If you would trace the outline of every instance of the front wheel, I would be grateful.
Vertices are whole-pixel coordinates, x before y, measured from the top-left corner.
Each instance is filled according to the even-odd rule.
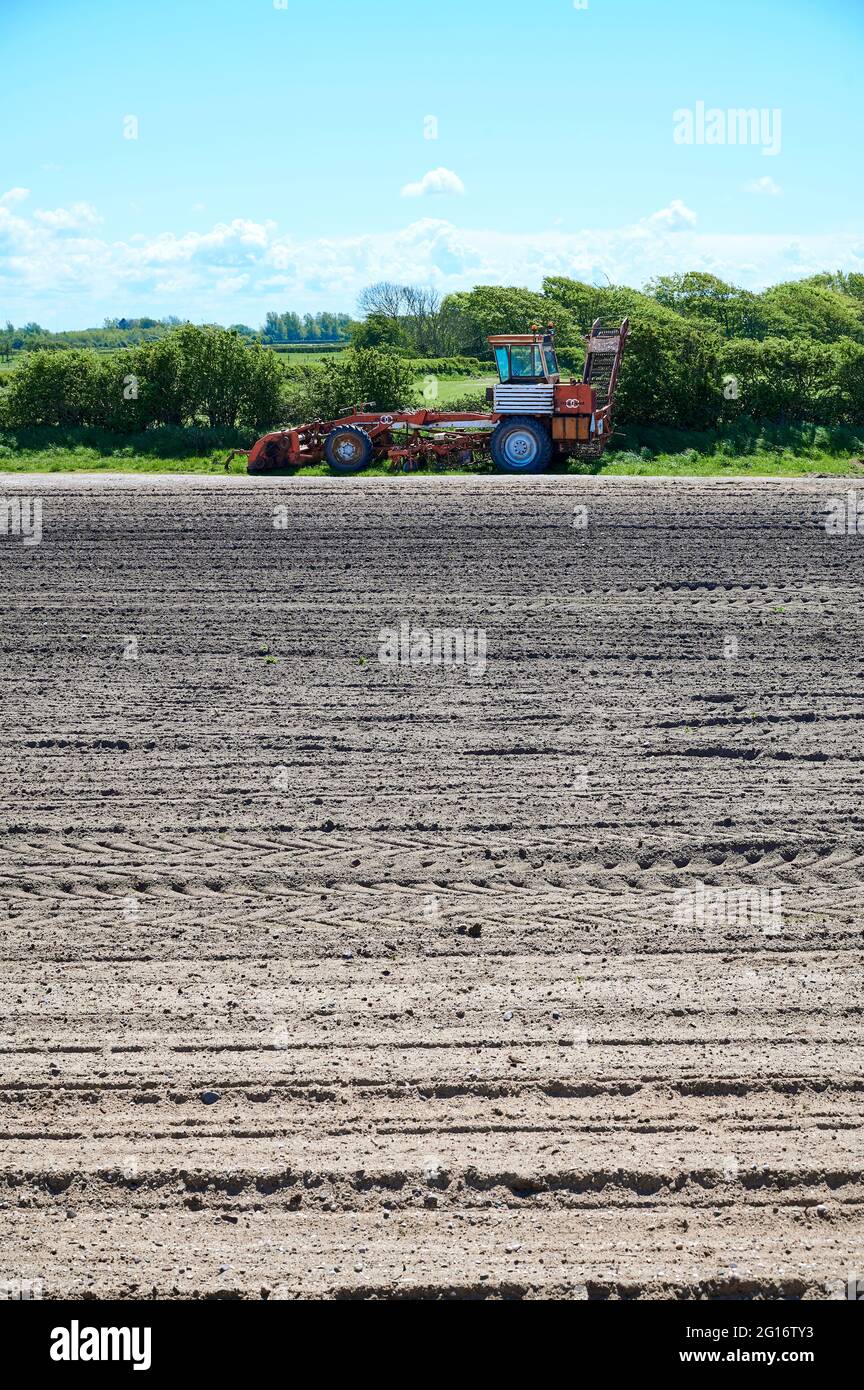
[[[366,431],[356,426],[340,426],[330,431],[326,437],[324,447],[324,453],[326,460],[335,473],[342,475],[356,474],[366,468],[373,456],[373,448],[372,439]]]
[[[540,473],[548,467],[552,454],[552,442],[548,429],[533,416],[513,416],[502,419],[496,427],[491,437],[490,448],[493,461],[501,471],[524,473]]]

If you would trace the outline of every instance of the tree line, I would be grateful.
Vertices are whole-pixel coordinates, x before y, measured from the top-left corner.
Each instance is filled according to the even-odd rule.
[[[6,376],[7,388],[0,391],[0,429],[93,427],[129,435],[160,428],[176,429],[204,425],[217,430],[247,429],[258,432],[286,423],[338,416],[369,399],[385,407],[407,404],[414,390],[414,365],[393,353],[376,349],[349,349],[322,362],[287,370],[278,354],[257,343],[250,343],[234,330],[186,325],[176,328],[159,341],[105,355],[86,348],[31,352]]]
[[[96,424],[123,432],[203,421],[216,427],[243,425],[258,429],[317,417],[332,418],[360,400],[375,400],[381,409],[395,408],[416,397],[421,354],[423,374],[450,374],[469,359],[490,361],[488,334],[524,331],[532,321],[555,322],[561,368],[578,376],[584,359],[583,337],[595,318],[612,323],[628,315],[632,330],[621,369],[615,423],[701,431],[747,419],[859,428],[864,422],[864,275],[823,274],[754,294],[699,272],[657,278],[640,291],[620,286],[598,287],[560,276],[546,278],[540,291],[487,285],[441,298],[434,292],[382,282],[363,291],[359,308],[365,316],[352,331],[350,348],[319,363],[286,369],[276,354],[238,328],[174,326],[155,339],[104,356],[88,348],[28,353],[5,378],[9,387],[0,394],[0,422],[8,426]]]
[[[260,430],[278,421],[283,413],[285,376],[277,355],[260,345],[246,343],[239,334],[230,330],[182,325],[158,340],[105,355],[88,348],[30,352],[8,375],[8,387],[0,396],[0,428],[97,426],[122,433],[138,433],[148,428],[187,426],[202,421],[215,428],[251,427]]]
[[[259,340],[264,343],[332,343],[349,341],[352,322],[351,316],[346,313],[336,313],[322,312],[314,314],[308,313],[302,316],[292,311],[280,313],[272,311],[267,313],[265,323],[258,333]]]
[[[0,332],[0,357],[9,360],[15,352],[44,348],[55,349],[78,347],[104,351],[121,349],[159,340],[188,321],[172,316],[161,318],[135,317],[106,318],[101,327],[54,332],[33,321],[17,327],[8,320]],[[240,322],[229,327],[247,341],[267,344],[348,344],[353,320],[349,314],[324,311],[315,314],[269,311],[258,330]]]
[[[864,423],[864,275],[824,274],[752,294],[709,275],[695,272],[658,278],[640,291],[621,286],[596,287],[564,277],[547,277],[540,292],[489,286],[451,295],[441,306],[459,324],[458,349],[467,354],[478,352],[489,334],[512,331],[532,321],[555,322],[561,366],[578,374],[584,359],[582,337],[596,318],[611,324],[629,316],[632,331],[623,360],[616,407],[617,424],[656,425],[699,430],[748,417],[776,421],[858,426]]]

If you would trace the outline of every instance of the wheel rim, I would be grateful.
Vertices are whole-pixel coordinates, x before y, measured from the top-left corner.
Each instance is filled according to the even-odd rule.
[[[332,450],[335,457],[343,464],[349,465],[361,462],[364,452],[363,442],[356,437],[349,434],[336,436],[333,442]]]
[[[529,467],[536,459],[538,455],[538,443],[533,433],[525,429],[517,428],[507,434],[502,441],[502,451],[504,458],[509,465],[516,468],[522,468]]]

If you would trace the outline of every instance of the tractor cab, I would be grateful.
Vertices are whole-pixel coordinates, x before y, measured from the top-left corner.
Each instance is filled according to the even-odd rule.
[[[554,329],[551,323],[545,331],[533,324],[529,334],[491,336],[488,340],[493,349],[501,385],[552,384],[559,382],[559,370],[554,344]]]

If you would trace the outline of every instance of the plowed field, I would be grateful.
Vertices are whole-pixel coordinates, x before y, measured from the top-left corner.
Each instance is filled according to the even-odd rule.
[[[0,1001],[0,1279],[39,1279],[46,1297],[827,1297],[864,1264],[862,1072],[864,538],[826,535],[823,506],[844,483],[572,478],[247,479],[68,476],[6,480],[2,494],[42,500],[42,544],[0,535]],[[382,665],[381,632],[407,621],[414,627],[483,630],[484,664]]]

